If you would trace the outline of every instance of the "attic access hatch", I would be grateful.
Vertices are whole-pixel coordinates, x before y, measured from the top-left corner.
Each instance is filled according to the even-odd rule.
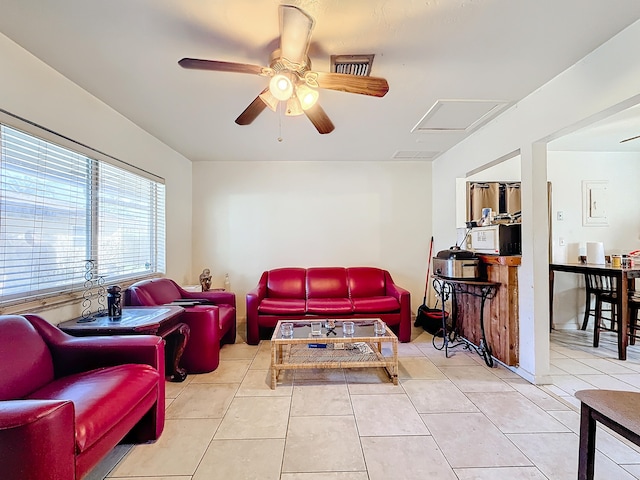
[[[413,128],[411,133],[429,133],[456,132],[469,133],[492,120],[508,106],[510,102],[495,100],[437,100],[434,104]]]

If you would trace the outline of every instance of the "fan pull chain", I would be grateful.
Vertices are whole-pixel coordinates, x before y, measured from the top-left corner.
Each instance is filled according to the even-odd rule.
[[[278,102],[278,117],[279,135],[277,139],[277,141],[281,143],[283,141],[282,134],[282,122],[283,106],[283,102]]]

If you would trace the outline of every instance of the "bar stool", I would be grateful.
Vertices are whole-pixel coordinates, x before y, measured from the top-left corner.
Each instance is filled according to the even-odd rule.
[[[618,323],[616,319],[616,279],[611,277],[594,273],[585,274],[587,296],[595,295],[594,331],[593,347],[599,347],[600,330],[618,332]],[[609,312],[609,318],[602,316],[603,312]],[[603,304],[609,304],[609,309],[603,309]],[[588,321],[587,311],[585,313],[585,320]],[[585,322],[583,322],[583,327],[586,328]]]

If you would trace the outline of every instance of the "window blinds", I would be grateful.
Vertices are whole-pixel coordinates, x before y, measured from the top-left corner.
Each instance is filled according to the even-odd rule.
[[[105,162],[99,161],[5,125],[0,125],[0,302],[83,289],[86,260],[91,260],[94,266],[93,276],[102,277],[106,284],[155,272],[164,272],[165,262],[164,185]]]

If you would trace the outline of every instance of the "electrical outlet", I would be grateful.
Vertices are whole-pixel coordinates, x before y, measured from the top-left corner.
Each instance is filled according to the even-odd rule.
[[[564,219],[564,212],[562,211],[557,211],[557,220],[559,221],[563,221]]]
[[[565,241],[564,237],[559,237],[558,244],[559,242],[559,246],[565,246]]]

